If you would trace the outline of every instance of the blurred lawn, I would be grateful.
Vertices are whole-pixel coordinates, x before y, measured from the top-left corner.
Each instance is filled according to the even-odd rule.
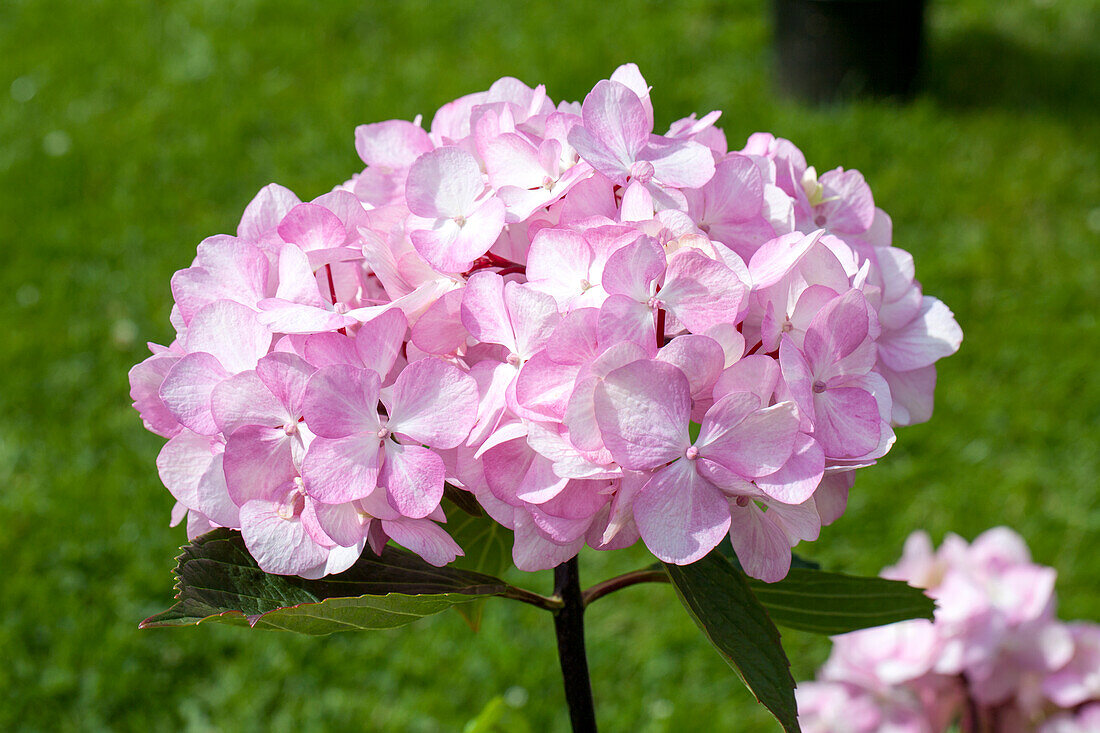
[[[138,632],[136,622],[170,603],[172,561],[184,532],[166,527],[172,499],[157,481],[154,462],[161,440],[145,432],[129,406],[126,370],[145,355],[144,341],[168,342],[169,275],[188,264],[200,239],[232,230],[254,191],[273,179],[311,199],[359,169],[351,134],[357,123],[424,114],[505,74],[546,85],[553,99],[577,99],[621,62],[636,60],[654,88],[659,127],[692,111],[725,110],[721,123],[735,148],[754,130],[769,130],[796,141],[819,171],[839,165],[861,169],[895,224],[895,243],[914,252],[924,288],[950,304],[967,334],[961,354],[942,363],[937,413],[930,424],[905,430],[883,465],[862,472],[847,515],[802,552],[835,569],[871,574],[897,557],[906,534],[918,527],[970,536],[1006,523],[1022,531],[1038,561],[1058,567],[1062,617],[1099,619],[1100,299],[1100,11],[1092,0],[934,3],[926,91],[911,104],[871,103],[815,111],[770,97],[766,10],[763,2],[508,3],[502,7],[444,2],[5,2],[0,5],[0,329],[0,559],[0,730],[457,730],[495,697],[505,695],[503,730],[565,730],[550,618],[527,606],[492,605],[479,635],[450,613],[395,632],[310,639],[222,628]],[[587,622],[598,712],[606,731],[767,730],[766,718],[683,613],[668,587],[632,588],[593,607]],[[828,651],[822,639],[784,634],[797,677],[807,679]],[[646,561],[636,552],[583,555],[581,572],[591,581]],[[520,581],[548,590],[546,574]]]

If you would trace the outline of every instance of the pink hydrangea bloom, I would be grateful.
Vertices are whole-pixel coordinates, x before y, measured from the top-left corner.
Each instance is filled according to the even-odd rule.
[[[595,85],[582,102],[553,102],[544,88],[509,78],[442,106],[425,130],[420,118],[360,125],[353,138],[364,168],[332,191],[307,202],[275,183],[262,189],[245,210],[235,233],[202,241],[193,264],[172,277],[174,341],[131,370],[131,396],[148,429],[168,439],[157,466],[192,536],[216,526],[239,528],[261,567],[272,572],[316,576],[338,571],[391,539],[438,565],[463,552],[445,531],[444,484],[471,493],[491,517],[514,532],[513,559],[525,571],[556,566],[586,546],[609,550],[642,541],[665,562],[692,563],[728,535],[745,570],[771,582],[787,574],[793,544],[812,540],[843,513],[855,471],[884,457],[896,439],[892,427],[929,419],[937,360],[957,350],[962,336],[947,306],[921,292],[909,255],[891,245],[891,225],[860,173],[837,168],[819,177],[792,143],[763,133],[751,136],[741,151],[730,151],[716,112],[682,119],[656,134],[650,88],[636,65],[626,64]]]
[[[838,713],[838,706],[849,702],[867,718],[896,720],[903,709],[909,722],[897,729],[940,733],[965,720],[964,730],[1020,731],[1025,730],[1064,731],[1092,730],[1100,704],[1100,626],[1085,622],[1063,623],[1055,617],[1054,569],[1034,564],[1022,537],[1002,526],[985,532],[969,544],[956,535],[949,535],[937,551],[926,533],[916,532],[907,539],[901,561],[883,571],[883,576],[923,588],[938,602],[934,622],[913,620],[836,636],[831,656],[819,672],[817,682],[799,687],[800,722],[805,730],[838,732],[850,730]]]

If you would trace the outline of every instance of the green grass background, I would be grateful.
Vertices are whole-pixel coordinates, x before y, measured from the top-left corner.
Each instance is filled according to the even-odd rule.
[[[1038,561],[1056,566],[1062,617],[1100,619],[1100,510],[1097,500],[1100,364],[1100,11],[1094,0],[933,2],[925,89],[912,103],[868,102],[817,110],[775,98],[769,77],[767,6],[749,0],[603,3],[303,2],[0,2],[0,618],[0,730],[280,731],[285,730],[457,731],[496,697],[501,730],[566,730],[550,617],[529,607],[496,603],[476,635],[452,612],[391,632],[312,639],[218,627],[138,632],[136,622],[170,604],[173,560],[184,531],[166,527],[172,499],[156,478],[154,459],[162,440],[143,431],[127,397],[126,369],[145,356],[144,341],[169,341],[170,275],[189,264],[202,237],[234,230],[242,208],[262,185],[275,180],[311,199],[359,169],[351,132],[358,123],[431,114],[440,104],[509,75],[546,86],[554,99],[577,99],[622,62],[635,60],[653,86],[659,127],[692,111],[726,110],[720,123],[734,147],[756,129],[792,138],[819,169],[860,168],[895,224],[895,242],[914,253],[925,290],[950,304],[967,335],[960,354],[943,362],[932,423],[900,431],[898,444],[881,465],[862,472],[846,515],[803,552],[833,569],[872,574],[898,557],[904,536],[917,527],[972,536],[1004,523],[1021,531]],[[599,720],[607,731],[771,730],[771,723],[686,617],[669,588],[644,585],[603,600],[586,617]],[[582,573],[590,582],[646,562],[643,551],[582,554]],[[807,679],[828,652],[825,639],[784,633],[797,678]],[[548,591],[547,574],[513,579]]]

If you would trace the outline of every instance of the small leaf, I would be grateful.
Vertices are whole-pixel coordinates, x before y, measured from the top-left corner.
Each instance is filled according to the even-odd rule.
[[[480,516],[485,513],[480,506],[475,496],[468,491],[456,487],[448,483],[444,487],[444,497],[463,511],[472,516]]]
[[[177,603],[171,608],[144,621],[140,627],[193,625],[208,621],[289,630],[312,635],[323,635],[343,630],[392,628],[482,597],[505,594],[511,587],[500,579],[485,574],[453,568],[436,568],[410,552],[387,546],[380,558],[367,551],[350,570],[318,580],[264,573],[249,554],[238,531],[217,528],[184,547],[176,569]]]
[[[666,570],[681,601],[703,633],[737,673],[760,702],[768,708],[788,733],[799,732],[794,691],[795,683],[789,669],[790,665],[781,645],[779,634],[764,608],[753,594],[745,575],[731,564],[721,552],[712,552],[699,561],[685,566],[665,564]]]
[[[793,567],[784,580],[770,584],[750,579],[752,590],[777,624],[794,629],[829,635],[834,635],[916,618],[932,619],[935,608],[934,601],[918,589],[899,581],[873,577],[861,577]]]

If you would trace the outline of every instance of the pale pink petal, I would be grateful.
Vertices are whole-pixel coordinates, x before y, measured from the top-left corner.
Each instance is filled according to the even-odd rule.
[[[461,306],[465,290],[455,288],[433,302],[416,322],[411,331],[411,343],[426,353],[442,355],[455,353],[466,344],[467,333],[461,321]]]
[[[296,205],[283,219],[276,230],[285,242],[296,244],[303,251],[319,250],[344,246],[347,237],[345,226],[337,216],[326,208],[312,203]]]
[[[665,277],[665,284],[658,296],[678,319],[694,332],[701,333],[717,325],[737,322],[742,300],[748,289],[727,266],[695,250],[688,250],[676,254],[669,263]]]
[[[388,427],[392,432],[404,434],[417,441],[439,448],[454,448],[467,438],[477,418],[478,398],[477,384],[472,377],[451,364],[435,358],[427,358],[412,363],[401,372],[394,385]]]
[[[241,508],[241,523],[242,535],[249,552],[265,572],[284,575],[294,575],[325,561],[328,553],[326,549],[316,544],[309,536],[298,517],[286,518],[279,513],[283,506],[280,502],[259,500],[252,500]]]
[[[784,531],[772,521],[755,503],[750,501],[744,508],[731,501],[732,520],[729,532],[733,548],[742,567],[749,576],[771,583],[782,580],[789,571],[791,559],[790,544]]]
[[[129,373],[130,393],[134,408],[138,411],[146,429],[163,437],[170,438],[183,428],[164,403],[160,395],[160,388],[167,374],[179,359],[179,355],[155,354],[131,368]]]
[[[403,517],[395,520],[382,520],[382,526],[386,533],[398,544],[414,552],[430,564],[439,567],[446,565],[464,554],[463,550],[442,527],[429,520],[417,520]]]
[[[212,395],[215,387],[230,376],[216,357],[207,353],[200,352],[187,355],[174,364],[166,375],[159,392],[160,398],[167,409],[180,424],[202,435],[212,435],[220,431],[211,411]]]
[[[620,83],[605,80],[597,83],[585,99],[582,108],[583,126],[574,127],[569,134],[569,142],[582,158],[597,170],[613,179],[626,172],[647,142],[653,126],[638,95],[628,87]]]
[[[813,495],[821,482],[824,474],[825,458],[823,450],[811,437],[800,433],[796,438],[795,447],[790,457],[778,471],[755,479],[755,484],[769,497],[786,504],[800,504]]]
[[[211,393],[211,412],[219,431],[228,435],[244,425],[281,426],[291,418],[285,407],[266,386],[255,371],[248,371],[233,376],[218,383]]]
[[[689,444],[688,425],[690,414],[690,387],[687,377],[677,367],[660,361],[640,360],[612,371],[595,388],[595,413],[604,443],[621,466],[631,469],[652,469],[683,455]]]
[[[286,213],[301,202],[296,195],[288,189],[280,185],[272,183],[261,189],[245,209],[237,230],[238,237],[253,242],[261,240],[266,233],[275,229]]]
[[[188,326],[185,342],[187,352],[206,352],[215,356],[224,368],[233,374],[255,368],[257,360],[268,352],[271,342],[271,333],[258,322],[255,312],[246,306],[227,300],[219,300],[204,307],[194,316]]]
[[[713,405],[704,418],[698,441],[699,454],[746,478],[755,478],[773,473],[787,462],[794,449],[800,421],[795,403],[786,401],[761,410],[758,398],[750,393],[739,392],[727,395]]]
[[[603,304],[598,315],[598,342],[604,347],[624,342],[628,342],[640,347],[651,354],[657,351],[655,315],[653,309],[627,295],[612,295]]]
[[[177,500],[189,509],[198,511],[199,504],[197,485],[208,469],[214,458],[214,452],[210,438],[185,430],[169,440],[160,451],[156,463],[161,481]]]
[[[884,335],[879,344],[878,351],[879,357],[890,369],[901,372],[929,366],[937,360],[957,352],[962,340],[962,332],[948,307],[936,298],[925,296],[923,300],[919,315],[901,329]]]
[[[259,360],[255,371],[259,378],[284,407],[288,416],[296,418],[301,416],[301,410],[308,381],[316,370],[312,365],[296,354],[286,353],[273,353]]]
[[[363,515],[352,502],[336,505],[330,505],[312,501],[307,512],[312,511],[317,523],[327,537],[337,544],[346,547],[354,546],[365,538],[371,518]]]
[[[872,395],[863,389],[844,387],[826,389],[823,393],[814,393],[814,437],[823,448],[828,458],[855,458],[865,455],[878,446],[882,432],[882,423],[877,402]]]
[[[375,166],[391,170],[409,168],[419,156],[432,150],[433,146],[427,132],[417,125],[403,120],[390,120],[377,123],[361,125],[355,128],[355,149],[362,161],[369,166]]]
[[[704,185],[713,177],[715,171],[714,156],[707,147],[697,142],[685,140],[671,140],[667,138],[651,138],[648,146],[640,152],[638,158],[652,164],[654,171],[654,179],[665,185],[680,188],[697,188]]]
[[[208,468],[199,481],[196,487],[196,495],[198,503],[198,510],[214,523],[224,527],[237,527],[240,523],[238,506],[231,498],[227,488],[223,465],[224,453],[214,456]]]
[[[412,518],[424,518],[437,508],[443,496],[445,469],[442,459],[429,449],[415,445],[402,445],[389,440],[384,443],[385,457],[378,480],[379,485],[385,488],[389,503],[403,515]]]
[[[374,371],[346,365],[333,365],[318,370],[310,379],[306,388],[302,410],[310,429],[321,437],[336,438],[358,433],[376,433],[381,427],[378,414],[380,378]]]
[[[752,255],[748,265],[754,289],[759,290],[775,284],[793,270],[801,259],[820,238],[821,232],[816,232],[810,235],[804,235],[798,231],[775,238],[766,243]]]
[[[477,160],[468,152],[458,147],[442,147],[421,155],[410,169],[406,183],[406,200],[410,211],[417,216],[432,219],[452,219],[458,217],[468,217],[476,207],[476,201],[486,188]]]
[[[817,313],[806,332],[803,351],[815,374],[820,370],[847,357],[863,344],[869,335],[869,307],[862,292],[857,289],[853,289],[828,303]]]
[[[729,529],[730,523],[729,503],[720,491],[697,473],[692,461],[681,459],[659,470],[633,499],[634,518],[642,539],[651,552],[663,561],[680,565],[689,564],[703,557],[716,546]]]
[[[306,493],[321,502],[328,504],[340,504],[362,498],[374,491],[377,485],[383,456],[378,438],[372,435],[362,436],[353,435],[336,439],[315,438],[306,453],[302,464],[301,471]]]
[[[360,326],[355,342],[357,351],[364,367],[371,369],[384,379],[391,371],[400,354],[408,326],[408,321],[401,310],[395,308],[385,311]]]
[[[518,349],[504,297],[504,279],[495,273],[484,271],[471,275],[463,292],[461,311],[462,323],[472,336],[480,342],[501,344],[514,353]]]
[[[643,303],[653,295],[653,283],[665,272],[666,260],[663,249],[657,241],[649,237],[644,237],[620,249],[610,256],[603,269],[602,284],[605,290],[612,295],[624,295]]]
[[[230,435],[226,442],[224,464],[225,478],[229,495],[239,507],[251,499],[274,499],[273,492],[297,475],[293,457],[292,438],[281,428],[273,428],[256,425],[248,425],[238,429]]]
[[[503,202],[494,197],[485,200],[461,218],[422,219],[410,217],[410,237],[418,253],[440,272],[461,272],[470,268],[476,258],[488,251],[496,241],[505,225],[505,208]]]
[[[558,544],[540,534],[534,522],[526,511],[516,511],[514,543],[512,553],[513,561],[519,570],[529,572],[554,568],[575,556],[584,544],[583,537],[570,543]]]
[[[688,334],[674,338],[658,351],[656,359],[670,363],[679,368],[688,379],[692,396],[697,396],[710,390],[722,372],[725,356],[721,346],[713,339],[706,336]]]
[[[269,262],[267,257],[260,249],[249,243],[222,234],[205,240],[199,245],[197,255],[191,267],[177,272],[172,278],[171,284],[173,296],[183,318],[188,321],[204,306],[220,299],[232,300],[251,307],[267,296]]]

